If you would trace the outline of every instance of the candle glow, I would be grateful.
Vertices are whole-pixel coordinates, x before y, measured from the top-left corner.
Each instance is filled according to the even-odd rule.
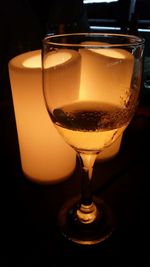
[[[126,104],[130,96],[130,83],[131,83],[134,60],[133,55],[125,50],[121,49],[113,48],[109,48],[109,43],[107,49],[97,48],[81,49],[80,52],[82,57],[81,72],[80,97],[82,99],[86,100],[95,99],[95,101],[99,99],[103,102],[110,103],[120,106],[122,106]],[[120,149],[122,138],[122,133],[117,140],[98,155],[97,160],[107,160],[112,158],[116,156]],[[92,87],[96,88],[97,93],[93,95]],[[90,45],[90,42],[87,42],[87,45]],[[95,42],[94,45],[100,44]],[[95,66],[97,63],[97,69]]]
[[[20,55],[9,61],[9,73],[14,107],[18,137],[22,169],[25,175],[32,180],[41,183],[53,183],[69,177],[74,170],[76,163],[76,156],[74,150],[65,143],[56,130],[50,119],[47,111],[45,105],[42,89],[41,55],[40,49],[35,51],[29,52]],[[71,64],[73,65],[77,63],[76,62]],[[74,75],[73,70],[71,75]]]

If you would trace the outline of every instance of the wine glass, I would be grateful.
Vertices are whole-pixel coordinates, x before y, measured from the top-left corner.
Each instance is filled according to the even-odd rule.
[[[135,113],[139,100],[142,71],[142,62],[144,45],[144,41],[141,37],[119,34],[97,33],[72,33],[74,34],[51,35],[45,37],[43,41],[42,52],[42,64],[43,92],[47,110],[52,121],[62,137],[76,152],[80,160],[81,170],[82,175],[81,180],[81,195],[67,201],[62,207],[58,215],[58,220],[60,229],[64,237],[73,242],[80,244],[88,245],[100,243],[110,237],[115,229],[115,218],[113,212],[103,200],[94,196],[91,189],[92,174],[94,163],[98,154],[117,140],[127,127],[131,121]]]

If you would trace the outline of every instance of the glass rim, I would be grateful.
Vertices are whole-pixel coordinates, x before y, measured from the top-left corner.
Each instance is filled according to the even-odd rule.
[[[50,44],[54,46],[54,45],[62,47],[66,46],[67,47],[71,47],[73,46],[82,48],[83,47],[91,48],[92,47],[96,48],[105,47],[111,48],[112,47],[126,47],[135,46],[144,45],[145,41],[145,39],[136,35],[132,35],[119,33],[112,33],[88,32],[84,32],[82,33],[72,33],[54,34],[48,34],[44,37],[42,41],[43,45]],[[52,40],[58,39],[58,40],[63,37],[76,37],[74,36],[95,37],[101,37],[105,38],[110,37],[108,38],[115,37],[120,37],[124,38],[129,41],[127,43],[123,42],[119,43],[120,42],[112,43],[90,44],[85,44],[73,42],[70,43],[54,41]]]

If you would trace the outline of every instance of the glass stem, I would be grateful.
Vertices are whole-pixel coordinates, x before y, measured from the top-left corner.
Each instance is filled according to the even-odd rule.
[[[96,206],[93,201],[91,189],[91,182],[92,178],[93,168],[97,154],[88,154],[80,153],[78,154],[80,161],[80,162],[82,169],[82,175],[81,194],[81,200],[79,208],[77,210],[77,216],[80,222],[85,223],[89,223],[93,222],[96,218],[98,214],[97,215],[97,210]]]

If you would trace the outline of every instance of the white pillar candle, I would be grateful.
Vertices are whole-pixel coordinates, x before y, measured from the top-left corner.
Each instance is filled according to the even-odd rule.
[[[130,95],[130,86],[132,77],[134,58],[132,54],[125,50],[108,48],[106,49],[81,49],[82,62],[81,67],[81,79],[80,92],[82,99],[87,100],[91,100],[95,101],[100,100],[101,102],[105,102],[122,106],[126,103]]]
[[[45,77],[46,98],[48,106],[50,106],[51,110],[55,109],[57,107],[63,106],[71,102],[75,101],[79,98],[80,90],[80,85],[81,63],[81,57],[79,53],[77,51],[69,49],[60,49],[62,50],[53,51],[48,53],[46,57],[44,62],[45,64],[44,69],[45,67],[45,74],[44,79]]]
[[[81,57],[82,57],[81,72],[80,97],[80,99],[85,100],[99,101],[113,104],[119,106],[123,106],[127,103],[130,96],[130,85],[131,83],[134,59],[133,55],[127,51],[122,49],[113,48],[99,49],[80,49]],[[122,138],[122,133],[119,138],[110,146],[108,147],[98,155],[97,160],[107,160],[113,158],[119,152]]]
[[[16,122],[21,161],[23,173],[30,179],[37,182],[44,183],[53,183],[64,180],[71,175],[74,170],[76,163],[76,155],[74,150],[69,145],[64,142],[63,138],[59,135],[51,121],[45,106],[42,88],[41,54],[41,50],[35,50],[37,51],[28,52],[17,56],[9,61],[9,73],[12,93]],[[77,60],[72,59],[72,69],[70,80],[75,75]],[[61,86],[63,91],[63,79]]]

